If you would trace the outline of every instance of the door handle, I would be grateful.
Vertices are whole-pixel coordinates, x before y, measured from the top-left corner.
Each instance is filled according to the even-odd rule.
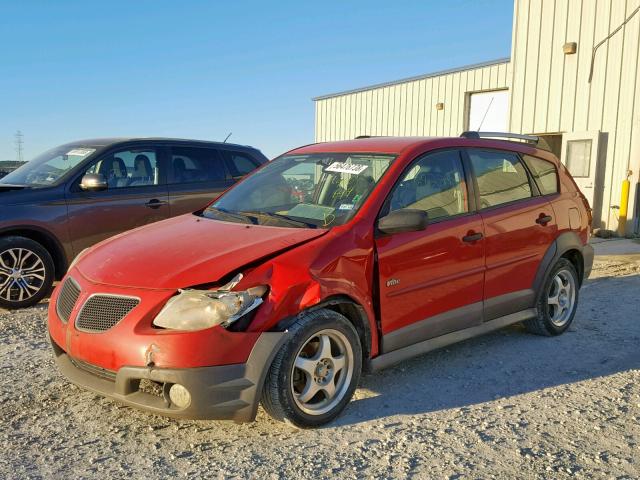
[[[169,202],[156,199],[152,199],[145,203],[144,205],[149,208],[157,209],[161,206],[165,205]]]
[[[540,225],[544,226],[552,220],[552,218],[550,215],[540,214],[540,216],[536,219],[536,223],[540,224]]]
[[[469,232],[466,236],[462,237],[463,242],[471,243],[475,242],[483,238],[483,234],[479,232],[475,233],[473,232]]]

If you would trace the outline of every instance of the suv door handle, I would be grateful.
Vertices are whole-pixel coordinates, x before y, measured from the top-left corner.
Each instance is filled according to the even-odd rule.
[[[163,201],[156,199],[152,199],[143,205],[147,206],[145,207],[156,209],[168,203],[167,201]]]
[[[483,238],[483,234],[479,232],[475,233],[473,232],[469,232],[466,236],[462,237],[463,242],[471,243],[475,242]]]
[[[536,223],[540,224],[540,225],[544,226],[552,220],[552,218],[550,215],[540,214],[540,216],[536,219]]]

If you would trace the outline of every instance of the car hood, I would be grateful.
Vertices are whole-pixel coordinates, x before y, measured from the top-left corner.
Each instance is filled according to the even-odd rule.
[[[248,264],[265,257],[279,253],[326,233],[325,229],[287,228],[224,222],[200,217],[189,214],[156,223],[124,233],[96,245],[78,261],[76,267],[82,275],[93,282],[128,287],[156,289],[175,289],[215,282]]]

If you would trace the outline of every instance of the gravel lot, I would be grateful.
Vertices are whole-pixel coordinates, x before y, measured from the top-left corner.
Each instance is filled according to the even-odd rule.
[[[571,330],[559,338],[545,338],[529,335],[517,326],[423,356],[362,380],[355,399],[336,423],[317,431],[301,431],[273,421],[261,411],[256,423],[239,425],[229,422],[178,421],[157,417],[122,406],[70,385],[57,373],[46,338],[46,305],[19,312],[0,312],[0,478],[46,477],[157,478],[169,476],[240,478],[428,477],[433,478],[541,478],[639,478],[640,470],[640,257],[608,257],[598,260],[591,278],[581,292],[581,304]]]

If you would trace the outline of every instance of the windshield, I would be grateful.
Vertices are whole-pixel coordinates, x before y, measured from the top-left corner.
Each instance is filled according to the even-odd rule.
[[[307,155],[286,155],[276,159],[230,190],[203,212],[203,216],[220,220],[268,225],[294,227],[324,228],[343,224],[353,217],[394,159],[391,155],[345,153],[323,153]]]
[[[67,145],[49,150],[38,156],[7,175],[0,180],[0,184],[7,184],[40,187],[48,186],[53,184],[68,172],[73,169],[87,157],[95,151],[95,148],[75,147],[71,147]]]

